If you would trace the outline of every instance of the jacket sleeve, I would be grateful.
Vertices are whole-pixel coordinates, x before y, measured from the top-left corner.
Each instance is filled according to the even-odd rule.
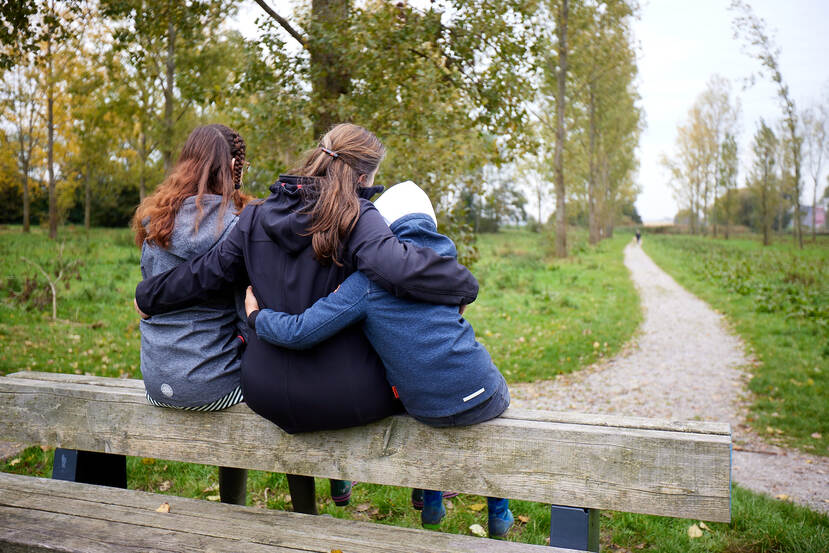
[[[144,280],[137,285],[135,298],[140,310],[149,315],[154,315],[188,307],[204,302],[217,292],[225,291],[229,284],[246,281],[247,277],[243,253],[244,236],[238,224],[231,230],[226,239],[205,253],[179,265],[172,269]]]
[[[365,300],[370,284],[366,277],[358,273],[354,273],[341,284],[338,290],[318,300],[303,313],[294,315],[267,309],[261,309],[255,319],[255,329],[258,338],[275,345],[291,349],[307,349],[334,335],[343,329],[365,318]]]
[[[361,201],[361,214],[346,244],[346,257],[352,264],[353,269],[360,271],[383,288],[398,297],[439,304],[456,305],[471,303],[477,298],[478,284],[471,272],[452,257],[439,256],[433,249],[400,242],[391,231],[376,208],[369,201]]]

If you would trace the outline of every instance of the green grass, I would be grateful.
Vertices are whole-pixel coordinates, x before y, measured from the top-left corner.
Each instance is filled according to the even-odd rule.
[[[642,321],[637,299],[622,263],[621,251],[631,236],[623,234],[594,248],[588,246],[582,232],[569,237],[573,257],[563,261],[553,259],[551,237],[514,230],[479,237],[481,259],[472,269],[482,284],[479,299],[466,313],[510,382],[534,380],[576,370],[602,357],[613,356]],[[58,322],[52,322],[45,281],[20,256],[53,268],[58,247],[38,229],[30,236],[21,235],[19,227],[0,228],[0,283],[0,338],[4,343],[0,356],[0,374],[28,369],[139,377],[137,319],[130,304],[134,287],[140,278],[138,249],[131,245],[129,231],[95,229],[88,235],[81,229],[61,228],[65,260],[79,259],[77,274],[59,289]],[[691,540],[686,531],[694,521],[612,512],[602,512],[602,546],[605,551],[811,552],[829,550],[829,518],[734,487],[732,524],[710,524],[702,538]],[[213,467],[150,459],[128,458],[129,488],[215,501],[218,495],[217,470]],[[317,479],[320,511],[332,516],[419,528],[419,513],[409,506],[409,489],[365,484],[356,485],[350,507],[338,509],[330,499],[327,480]],[[549,532],[549,506],[513,500],[511,506],[518,520],[509,540],[544,544]],[[265,508],[291,509],[285,475],[252,471],[249,477],[248,504]],[[468,535],[471,523],[486,526],[485,498],[463,495],[453,500],[441,530]],[[0,464],[1,471],[50,477],[53,449],[32,446],[19,455]]]
[[[481,286],[478,300],[468,308],[465,316],[472,324],[480,341],[488,348],[495,362],[509,382],[532,381],[574,371],[605,357],[612,356],[628,341],[642,319],[637,295],[622,260],[622,250],[630,237],[623,234],[593,247],[587,246],[585,233],[578,231],[568,235],[572,256],[565,260],[554,259],[552,237],[548,234],[536,234],[521,230],[508,230],[500,233],[479,236],[480,259],[472,268]]]
[[[140,251],[131,242],[131,235],[127,229],[95,229],[89,234],[79,228],[61,228],[58,243],[48,240],[43,229],[36,228],[27,236],[17,227],[0,228],[0,314],[0,340],[4,344],[0,353],[0,375],[22,370],[32,370],[140,378],[138,321],[132,308],[132,295],[141,277],[139,267]],[[39,265],[54,278],[61,266],[69,266],[61,280],[57,282],[57,322],[51,320],[51,293],[47,281],[34,266],[23,258]],[[62,265],[57,262],[59,247],[63,244]]]
[[[688,289],[728,316],[737,332],[744,338],[756,359],[749,371],[754,375],[748,386],[753,395],[749,422],[755,431],[771,442],[800,448],[804,451],[820,455],[829,455],[829,312],[829,241],[825,237],[815,245],[807,244],[803,250],[798,250],[788,241],[767,247],[755,240],[719,240],[690,236],[651,236],[642,244],[654,260]]]

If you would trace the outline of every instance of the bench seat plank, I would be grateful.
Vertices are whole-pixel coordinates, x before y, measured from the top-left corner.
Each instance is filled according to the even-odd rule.
[[[379,550],[395,553],[421,553],[501,552],[510,553],[553,552],[564,553],[568,550],[377,524],[225,504],[166,495],[0,473],[0,551],[112,552],[157,552],[172,553],[218,551],[261,553],[331,552],[338,549],[346,553],[373,553]],[[170,513],[159,513],[155,510],[166,501],[170,506]]]
[[[288,435],[241,404],[219,413],[198,413],[155,408],[147,404],[140,381],[26,373],[24,377],[0,377],[0,439],[86,450],[323,477],[350,479],[381,484],[441,489],[549,503],[725,522],[730,521],[730,429],[718,423],[680,424],[669,421],[647,423],[597,414],[594,425],[589,416],[569,417],[529,410],[509,410],[506,416],[472,427],[433,429],[406,416],[391,417],[364,427],[328,432]]]

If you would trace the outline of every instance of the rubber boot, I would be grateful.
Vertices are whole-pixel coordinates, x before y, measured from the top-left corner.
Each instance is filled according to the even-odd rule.
[[[509,504],[508,499],[487,497],[488,511],[488,529],[490,538],[502,538],[506,536],[514,522],[514,518],[509,508]]]
[[[445,517],[446,513],[442,498],[442,491],[423,490],[423,507],[421,515],[422,526],[427,529],[438,530],[441,520]]]

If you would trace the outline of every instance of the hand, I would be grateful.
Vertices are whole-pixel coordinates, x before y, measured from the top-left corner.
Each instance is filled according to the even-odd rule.
[[[258,302],[254,294],[251,286],[248,286],[246,290],[245,301],[245,305],[246,315],[249,316],[254,311],[259,310]]]
[[[137,301],[134,297],[134,307],[135,309],[142,319],[146,319],[145,320],[149,318],[149,315],[145,314],[139,307],[137,303]]]
[[[462,317],[464,313],[468,304],[462,304],[460,305],[459,306],[459,313]]]

